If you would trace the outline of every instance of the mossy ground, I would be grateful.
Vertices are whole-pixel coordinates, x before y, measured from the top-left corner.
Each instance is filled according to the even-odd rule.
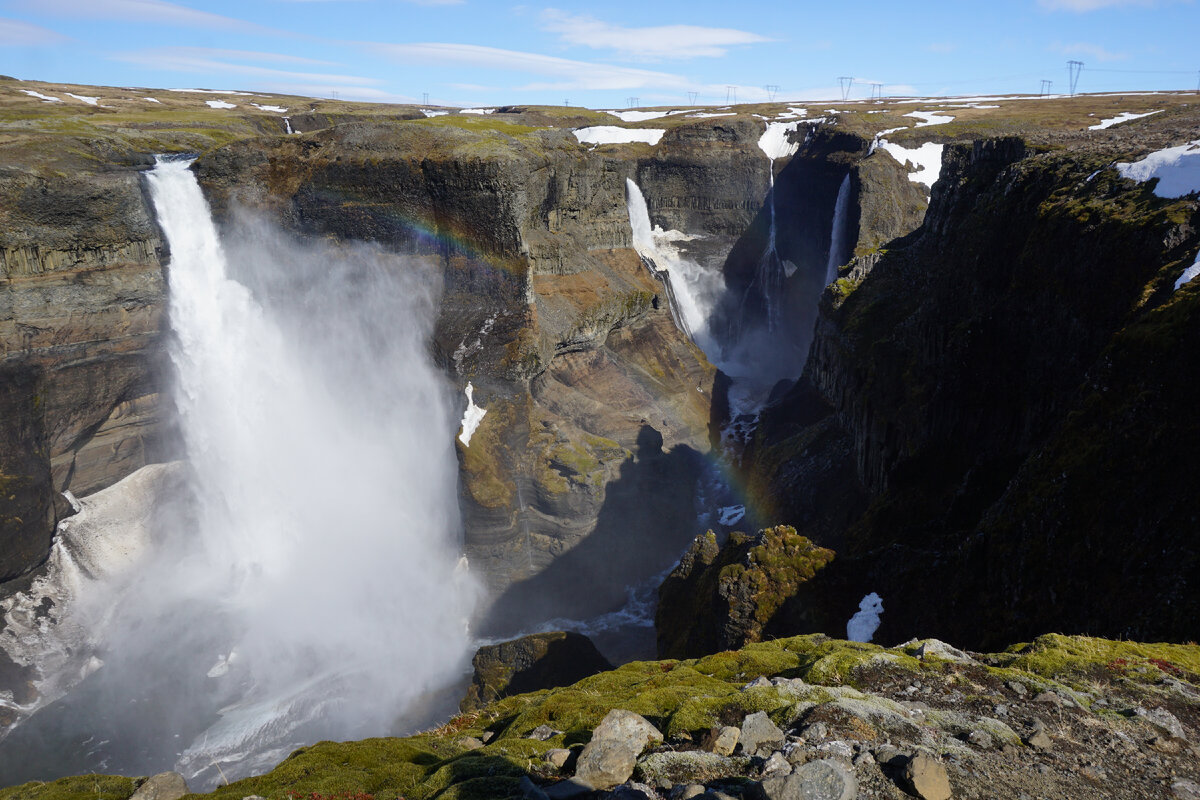
[[[558,777],[541,757],[549,749],[588,741],[591,731],[609,710],[620,707],[643,715],[675,742],[686,742],[718,723],[736,724],[750,712],[765,711],[779,724],[788,725],[818,704],[830,723],[844,716],[838,708],[855,709],[846,736],[878,737],[877,727],[902,716],[898,704],[870,692],[882,684],[938,683],[986,693],[1008,682],[1019,682],[1035,690],[1065,687],[1085,677],[1112,670],[1115,661],[1165,663],[1172,678],[1195,684],[1200,678],[1200,645],[1153,645],[1054,635],[979,658],[983,664],[966,665],[933,655],[917,658],[918,643],[892,649],[810,635],[765,642],[692,660],[631,663],[562,688],[504,698],[478,711],[459,715],[437,729],[404,738],[381,738],[342,743],[324,742],[296,751],[269,773],[235,782],[206,795],[214,800],[237,800],[252,795],[281,800],[302,796],[372,795],[375,800],[520,796],[518,779]],[[96,776],[81,776],[11,788],[0,792],[0,800],[123,800],[136,788],[133,779]],[[800,678],[802,682],[744,689],[746,684],[760,677]],[[525,737],[543,723],[563,732],[543,742]],[[464,737],[482,737],[487,731],[495,737],[483,748],[469,749]],[[1011,731],[997,723],[996,735],[1011,739]]]

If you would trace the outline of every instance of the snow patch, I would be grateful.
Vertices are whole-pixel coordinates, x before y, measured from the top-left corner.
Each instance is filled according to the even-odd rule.
[[[603,144],[616,144],[642,142],[652,145],[657,145],[665,133],[665,129],[633,129],[614,126],[593,126],[572,131],[579,142],[596,145]]]
[[[1133,163],[1119,162],[1115,165],[1121,176],[1141,183],[1157,177],[1158,182],[1153,191],[1159,197],[1176,199],[1194,192],[1200,192],[1200,138],[1187,144],[1154,152],[1142,159]]]
[[[943,144],[926,143],[914,148],[908,148],[892,143],[880,137],[877,146],[887,152],[901,164],[910,163],[909,172],[910,181],[932,188],[940,176],[942,161]]]
[[[473,398],[473,384],[469,381],[465,388],[465,393],[468,404],[461,421],[462,431],[458,437],[465,447],[469,447],[470,441],[486,413],[486,409],[475,405]]]
[[[461,109],[459,113],[464,114],[486,115],[494,113],[496,109],[492,108],[464,108],[466,109]]]
[[[288,109],[283,107],[271,105],[262,105],[255,103],[250,103],[251,106],[261,110],[276,113],[286,113]]]
[[[860,601],[859,611],[855,613],[847,623],[847,640],[861,642],[870,642],[879,626],[881,614],[884,610],[881,597],[877,593],[871,592]]]
[[[68,92],[67,95],[88,105],[94,106],[98,106],[99,97],[94,97],[78,95]]]
[[[788,133],[796,131],[800,122],[772,122],[767,124],[766,129],[758,141],[759,148],[773,161],[778,159],[792,156],[797,152],[799,144],[788,141]]]
[[[191,93],[212,94],[235,95],[251,95],[250,92],[231,90],[216,90],[189,88],[172,88],[165,91]]]
[[[419,109],[424,116],[429,118],[446,115],[450,112],[442,110],[423,109]]]
[[[953,121],[955,117],[948,115],[939,115],[934,112],[922,111],[913,111],[902,115],[904,116],[916,118],[924,121],[916,123],[917,128],[935,125],[946,124]]]
[[[736,112],[723,112],[719,113],[699,113],[691,114],[686,118],[711,118],[732,116],[736,116]]]
[[[154,103],[161,104],[161,101],[155,98],[149,97],[144,97],[143,100]]]
[[[1194,263],[1184,271],[1180,277],[1174,284],[1174,290],[1178,290],[1182,286],[1190,282],[1198,275],[1200,275],[1200,252],[1198,252]]]
[[[205,101],[208,106],[214,109],[229,109],[236,108],[236,105],[225,101],[217,100],[211,100],[209,101]]]
[[[23,89],[20,91],[28,95],[42,100],[48,102],[62,102],[60,98],[46,95],[33,90]]]
[[[617,117],[626,122],[636,122],[659,118],[670,115],[673,112],[661,111],[639,111],[635,110],[625,111],[620,111],[606,110],[605,112]]]
[[[1162,109],[1144,113],[1123,112],[1116,117],[1105,119],[1095,125],[1088,126],[1088,130],[1102,130],[1127,121],[1147,117],[1162,112]]]

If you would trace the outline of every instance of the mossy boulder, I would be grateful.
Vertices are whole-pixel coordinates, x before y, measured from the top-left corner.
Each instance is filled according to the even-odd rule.
[[[537,690],[569,685],[589,676],[613,667],[587,637],[579,633],[558,631],[528,635],[517,639],[479,648],[472,661],[474,672],[471,686],[460,704],[462,711],[475,710],[501,697]]]
[[[762,639],[765,632],[786,629],[793,634],[816,624],[806,608],[807,584],[834,559],[834,551],[817,546],[787,525],[762,530],[756,535],[734,532],[722,547],[712,530],[696,538],[677,566],[660,587],[656,623],[659,657],[679,658],[735,648]]]

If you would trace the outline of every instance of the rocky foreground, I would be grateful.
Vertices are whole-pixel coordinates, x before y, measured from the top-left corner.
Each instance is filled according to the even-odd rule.
[[[314,745],[297,751],[270,773],[225,785],[208,796],[215,800],[249,798],[425,798],[542,797],[819,799],[894,798],[1200,798],[1200,647],[1047,635],[994,654],[966,653],[936,640],[912,641],[892,649],[810,635],[754,644],[694,660],[637,662],[588,677],[570,686],[506,697],[416,736]],[[87,775],[0,791],[0,800],[126,800],[141,781]],[[155,785],[138,800],[166,800]]]

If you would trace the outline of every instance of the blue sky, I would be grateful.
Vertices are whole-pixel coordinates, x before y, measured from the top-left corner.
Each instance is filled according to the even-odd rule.
[[[697,103],[753,102],[768,99],[767,86],[779,86],[775,99],[829,99],[840,97],[838,76],[854,76],[850,97],[869,96],[874,81],[885,95],[966,95],[1039,92],[1042,79],[1053,80],[1053,91],[1066,91],[1069,58],[1085,62],[1078,91],[1126,91],[1138,89],[1196,89],[1200,78],[1200,7],[1195,0],[1003,0],[996,2],[783,2],[679,0],[614,0],[602,3],[519,4],[463,0],[0,0],[0,73],[25,79],[136,87],[240,89],[380,101],[462,105],[540,103],[625,108],[633,97],[642,105]]]

